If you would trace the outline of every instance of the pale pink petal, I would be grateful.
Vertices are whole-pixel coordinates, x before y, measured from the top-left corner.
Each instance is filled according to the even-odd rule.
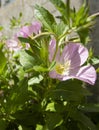
[[[30,44],[28,43],[26,43],[26,49],[27,51],[30,47]]]
[[[87,65],[89,66],[85,66],[81,67],[76,75],[75,74],[71,76],[73,76],[73,77],[88,83],[92,85],[94,85],[96,80],[96,72],[93,66]]]
[[[56,46],[56,40],[55,39],[51,39],[50,43],[49,44],[49,61],[51,62],[53,58],[55,52]]]
[[[17,47],[18,43],[18,42],[12,39],[9,40],[8,41],[7,39],[6,44],[8,48],[13,47]]]
[[[41,29],[41,25],[42,26],[40,22],[34,21],[36,22],[31,23],[33,24],[28,28],[30,28],[30,32],[37,34],[38,34]]]
[[[66,60],[70,60],[71,62],[71,68],[75,68],[82,65],[87,59],[88,57],[88,52],[87,48],[86,48],[82,45],[78,43],[70,43],[66,45],[63,50],[61,57],[61,63],[64,62],[65,64]]]
[[[88,49],[82,45],[78,43],[79,47],[78,51],[80,56],[81,62],[80,66],[81,65],[83,65],[86,61],[88,57]]]
[[[23,26],[20,31],[19,34],[21,36],[27,38],[30,34],[31,36],[31,33],[29,27],[30,26]]]
[[[54,79],[60,79],[58,80],[63,81],[68,80],[72,78],[71,76],[67,76],[61,75],[57,73],[55,72],[57,71],[52,70],[54,71],[50,71],[49,74],[49,76]]]
[[[63,65],[66,61],[70,60],[71,62],[71,67],[75,68],[79,66],[80,66],[80,61],[81,63],[80,57],[78,51],[79,45],[78,45],[74,43],[70,43],[66,45],[63,50],[60,61],[61,61],[61,64],[63,61]]]
[[[9,49],[11,51],[17,51],[21,49],[22,47],[23,46],[19,45],[17,41],[13,39],[8,40],[6,41],[6,45]]]

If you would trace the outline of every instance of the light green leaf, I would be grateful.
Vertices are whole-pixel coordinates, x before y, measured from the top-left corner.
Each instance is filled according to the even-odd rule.
[[[52,102],[48,104],[46,108],[46,112],[47,111],[55,112],[56,111],[55,108],[54,104],[55,106],[54,102]]]
[[[37,76],[39,77],[34,77],[29,80],[28,81],[28,85],[38,84],[43,80],[43,76],[41,75]]]
[[[94,57],[92,58],[91,59],[93,65],[99,64],[99,57]]]
[[[20,51],[19,55],[20,54],[19,60],[21,64],[25,69],[29,69],[33,67],[35,62],[35,61],[34,57],[29,54],[25,51]]]
[[[42,125],[37,124],[36,129],[37,130],[44,130]]]
[[[33,71],[34,70],[38,72],[44,72],[48,71],[48,68],[45,68],[41,66],[37,66],[37,65],[33,67]]]
[[[6,65],[6,59],[2,51],[1,50],[0,48],[0,75],[2,73]]]

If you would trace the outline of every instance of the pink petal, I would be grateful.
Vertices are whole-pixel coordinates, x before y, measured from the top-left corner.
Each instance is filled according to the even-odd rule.
[[[67,76],[61,75],[57,73],[55,72],[57,71],[52,70],[54,71],[50,71],[49,74],[49,76],[54,79],[60,79],[58,80],[63,81],[73,78],[71,76]]]
[[[49,61],[52,62],[56,49],[56,41],[53,37],[53,40],[52,38],[49,44]],[[54,59],[56,62],[60,62],[60,49],[58,49],[56,53],[55,59]]]
[[[63,62],[64,63],[67,61],[65,60],[70,60],[71,62],[71,68],[75,68],[80,66],[87,60],[88,56],[88,51],[85,47],[78,43],[71,43],[67,44],[64,48],[61,56],[61,61],[60,59],[61,63]]]
[[[78,51],[80,55],[81,63],[80,65],[83,65],[86,61],[88,57],[88,49],[85,47],[78,43],[79,47]]]
[[[51,62],[53,58],[55,52],[56,46],[56,40],[55,39],[51,39],[50,43],[49,44],[49,61]]]
[[[8,40],[7,40],[6,44],[8,48],[13,47],[17,47],[18,43],[18,42],[12,39]]]
[[[31,33],[29,27],[30,26],[23,26],[20,31],[19,34],[21,36],[27,38],[30,34],[31,36]]]
[[[42,26],[40,22],[35,21],[35,23],[34,21],[30,27],[30,31],[33,33],[38,34],[41,29],[41,25]]]
[[[85,66],[81,67],[76,75],[72,75],[73,77],[88,83],[92,85],[94,85],[96,80],[96,72],[93,66],[87,65],[89,66]]]
[[[68,44],[64,47],[61,57],[60,61],[61,59],[61,64],[63,62],[64,63],[68,60],[70,60],[72,63],[71,64],[73,68],[78,67],[76,66],[80,66],[80,57],[78,51],[78,45],[74,43],[70,43]]]

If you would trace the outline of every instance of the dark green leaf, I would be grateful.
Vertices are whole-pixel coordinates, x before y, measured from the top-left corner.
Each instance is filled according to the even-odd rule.
[[[91,118],[89,118],[85,115],[82,113],[78,111],[74,111],[73,113],[72,111],[71,117],[75,120],[81,123],[86,129],[87,130],[97,130],[96,126],[95,125],[90,119]]]
[[[55,20],[52,14],[46,9],[37,5],[35,7],[35,14],[37,18],[41,21],[46,28],[47,29],[51,31],[53,30],[53,25],[56,24]]]
[[[99,104],[83,104],[85,105],[81,105],[80,104],[79,109],[86,112],[99,112]]]
[[[90,96],[91,94],[88,90],[82,87],[82,82],[81,82],[77,80],[70,80],[63,82],[59,83],[57,87],[55,89],[51,89],[47,95],[49,97],[56,100],[60,100],[73,101],[80,101],[81,99],[82,98],[86,96]]]
[[[18,37],[18,39],[22,42],[27,43],[31,43],[32,42],[30,38]]]
[[[8,100],[7,98],[6,108],[8,112],[8,113],[12,113],[16,112],[16,111],[21,109],[21,108],[24,104],[29,98],[28,91],[28,86],[27,82],[28,84],[27,79],[22,79],[24,80],[20,81],[19,86],[15,85],[17,86],[14,86],[9,95]]]
[[[2,120],[2,118],[0,118],[0,130],[5,130],[7,126],[7,124],[5,120]]]
[[[46,121],[48,129],[48,130],[52,130],[56,127],[61,125],[63,121],[62,117],[60,117],[62,116],[57,113],[47,113],[46,118],[47,123]]]

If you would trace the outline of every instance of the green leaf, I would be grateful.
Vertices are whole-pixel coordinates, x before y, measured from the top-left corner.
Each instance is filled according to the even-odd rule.
[[[34,77],[28,80],[28,85],[39,84],[43,79],[42,75],[37,76],[39,77]]]
[[[47,29],[51,31],[53,30],[53,25],[56,24],[55,20],[52,14],[46,9],[37,5],[35,7],[35,14],[37,18],[41,21],[46,28]]]
[[[99,57],[94,57],[90,59],[93,65],[99,64]]]
[[[12,114],[12,113],[16,112],[16,111],[21,109],[21,108],[29,98],[28,89],[27,79],[24,78],[21,82],[20,80],[18,87],[17,85],[13,87],[13,89],[11,91],[7,100],[6,107],[7,112]]]
[[[60,115],[57,113],[47,113],[46,116],[46,122],[48,129],[48,130],[52,130],[57,127],[61,125],[63,123],[63,119],[62,119],[61,115]]]
[[[2,120],[2,117],[0,120],[0,130],[5,130],[6,129],[7,125],[6,121]]]
[[[33,67],[33,71],[34,70],[38,72],[47,72],[48,70],[49,69],[41,66],[37,66],[37,65]]]
[[[87,8],[86,3],[84,3],[77,12],[76,15],[75,19],[76,25],[76,26],[80,26],[85,24],[88,16],[88,6]]]
[[[36,129],[37,130],[44,130],[42,125],[37,124]]]
[[[17,38],[22,42],[27,43],[31,43],[33,41],[29,38],[19,37]]]
[[[35,59],[32,55],[25,51],[20,51],[19,53],[20,55],[19,60],[21,65],[26,69],[34,68],[32,67],[37,63],[37,59],[36,61]]]
[[[53,102],[50,103],[49,102],[46,108],[46,111],[55,112],[56,111],[55,108],[55,103]]]
[[[99,104],[83,104],[85,105],[80,105],[78,108],[83,111],[88,112],[99,112]]]
[[[62,35],[67,32],[65,31],[68,31],[68,26],[67,26],[62,22],[58,23],[58,24],[53,26],[54,33],[55,33],[57,37],[61,37],[61,35]],[[64,37],[63,36],[63,38],[64,38]]]
[[[61,0],[50,0],[50,3],[51,1],[59,12],[60,12],[62,16],[58,16],[57,19],[58,17],[62,19],[61,20],[65,21],[63,22],[66,23],[68,25],[70,25],[70,14],[72,10],[71,8],[70,10],[70,0],[67,0],[66,6],[65,3]]]
[[[74,101],[80,101],[83,97],[88,96],[92,95],[91,94],[88,90],[82,87],[82,82],[81,82],[77,80],[67,80],[69,81],[61,82],[57,85],[55,89],[52,89],[48,92],[47,97],[50,98],[54,99],[55,100],[59,100]]]
[[[0,73],[1,75],[6,65],[6,59],[1,49],[0,50]]]
[[[50,0],[50,2],[52,2],[59,12],[63,15],[64,15],[66,11],[65,12],[66,6],[62,0]]]
[[[70,116],[72,117],[70,118],[72,118],[76,121],[80,122],[86,129],[87,130],[97,130],[96,126],[95,125],[90,119],[91,118],[89,118],[85,115],[79,111],[76,111],[72,112]]]

